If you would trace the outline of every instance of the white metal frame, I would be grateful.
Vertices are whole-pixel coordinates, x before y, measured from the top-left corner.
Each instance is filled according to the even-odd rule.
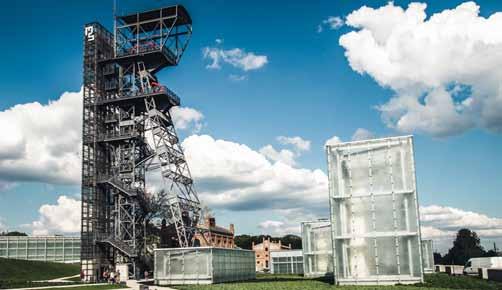
[[[433,245],[433,240],[429,239],[427,240],[422,240],[422,257],[423,261],[424,273],[430,274],[435,272],[434,260]]]
[[[412,241],[418,243],[416,256],[422,257],[421,252],[420,228],[412,136],[404,136],[343,143],[327,146],[329,185],[333,248],[333,261],[335,281],[338,285],[353,284],[369,285],[382,284],[403,284],[423,282],[423,274],[422,259],[418,258],[419,273],[414,273],[413,267],[418,262],[413,260]],[[378,249],[378,238],[393,237],[396,254],[397,275],[386,275],[380,274],[380,265]],[[392,195],[392,209],[393,231],[377,231],[377,220],[382,217],[377,214],[375,198]],[[385,150],[384,161],[388,171],[384,173],[390,184],[391,188],[390,192],[375,192],[375,186],[379,181],[374,179],[374,174],[383,174],[374,170],[373,162],[375,162],[373,154],[379,150]],[[356,161],[361,161],[361,153],[367,156],[367,178],[355,175],[352,168],[352,156]],[[405,216],[405,230],[398,228],[399,219],[397,213],[396,197],[403,196],[403,204]],[[364,216],[355,216],[354,209],[365,203],[364,198],[368,199],[371,215],[370,220],[364,220]],[[397,173],[393,171],[394,166],[390,148],[398,146],[399,152],[401,172]],[[373,253],[374,269],[370,270],[376,274],[370,274],[367,266],[361,269],[357,268],[368,256],[371,251]],[[354,179],[358,182],[367,182],[367,188],[361,187],[369,192],[359,192]],[[397,174],[401,177],[404,190],[394,187]],[[407,258],[409,275],[401,273],[403,261]],[[400,247],[407,247],[408,257],[400,257]],[[413,202],[415,211],[413,218],[409,210],[409,202]],[[403,158],[408,154],[410,168],[405,168],[406,162]],[[407,239],[406,245],[400,245],[400,239]],[[342,256],[337,258],[337,249],[342,251]],[[364,221],[368,222],[369,229],[365,230]],[[412,180],[406,181],[407,174]],[[415,222],[415,230],[411,225]],[[372,244],[364,245],[365,241]],[[342,265],[338,263],[340,257]],[[361,256],[356,256],[359,251]],[[340,229],[336,226],[340,223]],[[341,273],[339,267],[343,267]]]
[[[301,223],[302,247],[303,251],[304,271],[304,275],[307,277],[312,277],[333,276],[333,267],[331,258],[333,254],[332,248],[331,231],[331,222],[328,220],[321,220],[323,219],[315,221],[307,221]],[[326,243],[329,243],[330,250],[323,250],[312,249],[311,245],[314,233],[319,233],[326,230],[330,233],[327,238]],[[328,264],[324,270],[316,267],[319,265],[315,265],[311,262],[320,258],[321,257],[328,257]],[[319,243],[317,236],[315,242]]]

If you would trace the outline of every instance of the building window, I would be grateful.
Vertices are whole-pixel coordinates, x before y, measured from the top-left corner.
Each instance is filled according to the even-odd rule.
[[[268,251],[268,247],[267,248],[266,246],[265,251]]]

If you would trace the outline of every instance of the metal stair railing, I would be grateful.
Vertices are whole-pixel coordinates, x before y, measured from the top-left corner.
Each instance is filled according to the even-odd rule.
[[[109,178],[111,179],[107,179],[105,182],[109,184],[125,194],[130,197],[134,197],[137,196],[137,192],[131,191],[126,188],[123,183],[119,181],[114,178]]]
[[[126,243],[118,239],[116,239],[113,235],[109,235],[101,239],[98,239],[97,242],[102,243],[107,243],[127,256],[133,258],[137,256],[137,255],[131,247]]]

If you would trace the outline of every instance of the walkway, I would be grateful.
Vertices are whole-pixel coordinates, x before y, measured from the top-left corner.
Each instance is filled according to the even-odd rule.
[[[6,290],[29,290],[46,289],[63,288],[82,287],[88,287],[104,285],[110,285],[106,283],[97,283],[95,284],[75,284],[69,285],[51,286],[35,287],[25,288],[21,288],[3,289]],[[120,289],[112,289],[115,290],[126,290],[124,289],[131,290],[128,288],[122,288]]]

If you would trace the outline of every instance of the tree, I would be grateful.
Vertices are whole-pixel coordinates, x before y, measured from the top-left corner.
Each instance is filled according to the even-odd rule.
[[[484,256],[485,257],[497,257],[498,255],[498,254],[495,250],[491,249],[492,250],[487,251]]]
[[[433,253],[434,260],[434,264],[441,264],[443,258],[440,253],[436,252]]]
[[[0,236],[27,236],[27,234],[23,232],[16,231],[13,231],[9,232],[4,232],[0,233]]]
[[[464,265],[470,258],[479,257],[483,257],[486,253],[480,243],[480,239],[475,232],[465,228],[459,230],[457,234],[456,238],[453,243],[453,246],[443,258],[443,264]]]
[[[281,243],[284,245],[291,245],[292,249],[302,249],[302,241],[301,237],[295,235],[289,234],[291,235],[287,235],[281,238]]]
[[[243,249],[247,249],[251,250],[253,242],[257,244],[261,243],[264,239],[270,238],[271,240],[276,242],[280,240],[283,245],[288,246],[291,244],[292,249],[302,249],[302,242],[301,237],[294,235],[288,235],[281,237],[273,237],[269,235],[260,235],[256,236],[246,235],[237,235],[234,239],[236,246]]]
[[[234,239],[235,245],[240,248],[245,249],[251,250],[252,248],[252,237],[249,235],[236,235]]]

